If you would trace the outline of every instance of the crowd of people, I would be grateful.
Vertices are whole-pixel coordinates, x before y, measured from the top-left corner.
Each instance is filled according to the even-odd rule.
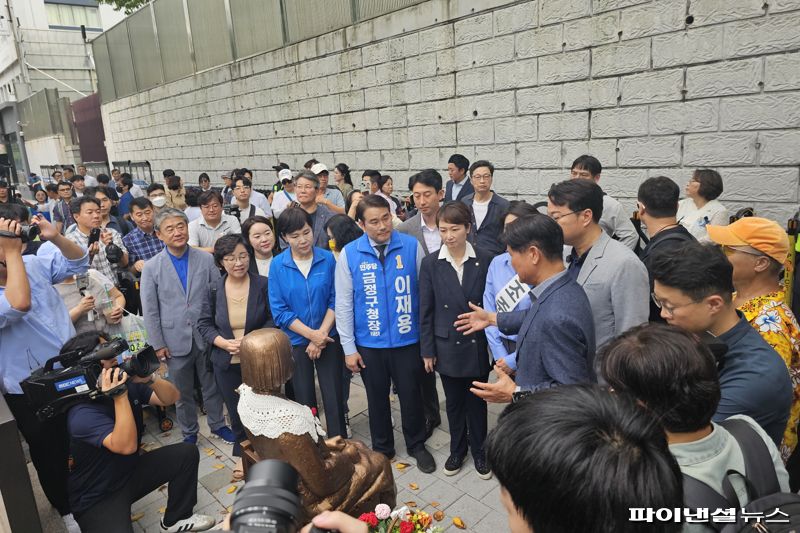
[[[294,369],[284,395],[323,415],[328,436],[350,437],[348,400],[351,380],[359,373],[367,395],[371,447],[391,460],[397,451],[390,397],[396,394],[405,449],[422,473],[438,468],[425,442],[442,422],[436,380],[441,380],[451,445],[442,472],[453,477],[471,460],[480,479],[498,476],[512,531],[639,531],[629,508],[705,508],[710,494],[738,509],[754,498],[749,443],[755,438],[777,480],[773,493],[800,487],[786,466],[795,450],[800,419],[800,327],[786,300],[783,274],[790,252],[789,236],[778,223],[752,215],[729,223],[720,173],[700,168],[690,175],[682,201],[680,185],[666,176],[651,177],[640,184],[633,218],[601,186],[602,164],[590,154],[577,158],[563,181],[553,184],[541,206],[504,198],[494,191],[495,166],[455,154],[447,161],[447,182],[437,170],[427,169],[408,177],[408,198],[396,195],[392,176],[368,169],[355,184],[345,163],[329,167],[313,159],[294,172],[284,163],[274,166],[277,182],[263,192],[255,191],[253,171],[241,168],[224,175],[218,189],[204,173],[192,187],[168,168],[163,182],[140,189],[125,172],[90,177],[83,166],[35,183],[35,202],[23,206],[0,182],[0,372],[3,392],[26,440],[46,495],[74,531],[106,531],[96,514],[111,513],[122,532],[132,501],[169,480],[171,497],[161,524],[163,531],[198,531],[212,527],[213,519],[192,513],[195,500],[184,494],[196,479],[179,473],[174,466],[195,464],[200,401],[212,435],[233,446],[239,480],[245,430],[237,412],[237,388],[243,383],[238,352],[243,335],[262,328],[280,328],[291,340]],[[102,377],[103,390],[129,389],[104,405],[76,408],[50,421],[37,421],[18,384],[50,357],[109,340],[124,317],[138,315],[169,379],[130,379],[109,365]],[[159,474],[136,474],[146,463],[136,455],[142,432],[141,406],[175,404],[183,444],[146,461]],[[12,236],[31,220],[40,227],[42,242],[23,244]],[[512,403],[489,432],[487,403]],[[680,526],[680,520],[649,527],[668,532]],[[692,527],[711,527],[707,514]]]

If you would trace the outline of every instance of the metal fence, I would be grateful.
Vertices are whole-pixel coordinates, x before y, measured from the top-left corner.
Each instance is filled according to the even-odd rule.
[[[250,56],[276,49],[419,3],[425,0],[154,0],[92,41],[93,52],[101,98],[104,103],[136,93]]]
[[[112,168],[118,168],[123,173],[128,173],[132,176],[134,183],[142,187],[146,187],[154,182],[152,170],[150,163],[147,161],[112,161]]]

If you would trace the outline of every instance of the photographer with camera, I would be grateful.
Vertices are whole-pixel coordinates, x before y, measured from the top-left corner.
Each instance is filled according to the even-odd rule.
[[[69,531],[78,531],[72,518],[67,495],[67,470],[68,448],[64,416],[41,422],[21,392],[20,382],[50,357],[59,352],[61,347],[75,332],[66,308],[53,286],[68,277],[86,271],[88,264],[88,255],[79,246],[60,235],[59,231],[42,217],[34,217],[34,224],[27,229],[21,223],[27,219],[28,212],[22,205],[0,205],[0,339],[0,377],[2,381],[0,389],[30,450],[30,455],[46,497],[64,518]],[[21,256],[25,244],[20,234],[31,234],[34,227],[38,229],[40,236],[48,241],[41,246],[37,255]]]
[[[119,232],[109,227],[101,228],[102,220],[101,202],[97,199],[86,195],[72,200],[70,205],[76,224],[66,232],[66,237],[70,240],[87,249],[91,258],[91,266],[112,280],[117,286],[118,280],[111,259],[120,259],[113,262],[120,267],[128,266],[128,254]]]
[[[70,439],[70,450],[73,462],[69,478],[69,492],[71,506],[82,533],[103,532],[133,532],[130,516],[131,504],[168,482],[168,502],[160,526],[166,532],[208,530],[216,523],[213,517],[191,513],[197,501],[197,478],[199,455],[197,447],[186,443],[176,443],[139,455],[139,447],[143,431],[142,406],[149,405],[166,407],[175,403],[181,397],[175,386],[154,373],[144,377],[130,375],[119,367],[115,351],[109,351],[108,358],[101,360],[102,370],[97,386],[102,394],[92,401],[84,401],[71,407],[67,413],[67,426]],[[79,361],[73,354],[81,356],[103,346],[110,335],[96,332],[87,332],[70,339],[61,350],[62,364],[66,367]]]

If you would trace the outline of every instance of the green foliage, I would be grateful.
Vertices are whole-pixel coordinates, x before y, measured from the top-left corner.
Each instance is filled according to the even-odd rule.
[[[149,0],[97,0],[102,4],[107,4],[124,11],[127,16],[142,6],[147,4]]]

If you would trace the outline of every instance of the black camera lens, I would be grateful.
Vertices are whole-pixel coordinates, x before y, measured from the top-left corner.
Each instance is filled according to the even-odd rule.
[[[34,240],[40,233],[40,228],[36,225],[20,224],[20,237],[23,243],[29,242]]]
[[[238,494],[233,506],[231,518],[231,530],[238,533],[265,533],[295,533],[298,529],[298,522],[301,511],[301,502],[298,493],[298,475],[295,469],[286,463],[278,460],[265,460],[257,463],[249,470],[247,482]]]
[[[121,249],[116,244],[111,243],[106,246],[106,256],[109,262],[110,263],[115,264],[120,263],[123,257],[123,253]]]
[[[149,346],[138,353],[131,358],[123,362],[119,367],[131,376],[135,376],[144,378],[150,376],[159,369],[160,363],[156,354],[153,348]]]

